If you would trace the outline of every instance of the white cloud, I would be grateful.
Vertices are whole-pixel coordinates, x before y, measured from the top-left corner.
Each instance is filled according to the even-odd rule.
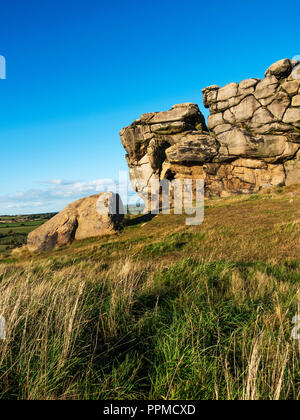
[[[127,192],[122,180],[118,190],[118,182],[111,179],[97,179],[89,182],[64,180],[60,179],[54,179],[52,180],[41,180],[36,183],[41,187],[27,190],[23,192],[17,192],[13,194],[4,195],[0,196],[0,214],[38,213],[60,211],[68,204],[78,199],[105,191],[119,192],[124,202],[132,203],[139,199],[136,194],[131,188],[130,183],[128,183]]]
[[[53,185],[71,185],[75,183],[75,181],[68,181],[59,179],[55,179],[53,180],[45,180],[37,182],[40,184]]]
[[[12,204],[7,204],[3,206],[3,208],[8,210],[13,209],[18,209],[27,208],[28,206],[28,204],[26,203],[14,203]],[[45,203],[43,202],[31,202],[30,205],[32,207],[41,207],[45,205]]]
[[[77,199],[90,195],[99,193],[107,190],[116,191],[116,182],[110,179],[99,179],[88,182],[70,181],[56,179],[54,180],[37,182],[40,184],[44,184],[45,188],[30,189],[24,192],[17,192],[13,194],[0,196],[0,214],[3,214],[7,211],[14,212],[18,212],[23,209],[29,211],[52,211],[46,208],[53,209],[54,207],[58,210],[68,203]]]

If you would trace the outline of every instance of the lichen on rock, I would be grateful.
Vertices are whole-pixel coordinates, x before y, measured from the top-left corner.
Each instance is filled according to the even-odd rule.
[[[69,244],[74,240],[78,240],[115,233],[124,216],[123,206],[119,195],[111,192],[107,192],[98,194],[78,200],[70,204],[63,210],[48,221],[33,231],[28,236],[27,244],[30,252],[37,252],[50,251],[57,247]],[[100,203],[101,211],[99,211],[98,203]]]
[[[207,124],[197,105],[190,103],[176,105],[169,111],[144,114],[130,125],[122,130],[120,134],[123,145],[127,153],[126,158],[129,166],[132,185],[143,199],[147,199],[151,179],[203,178],[205,182],[205,191],[207,196],[253,193],[267,187],[292,185],[300,182],[300,79],[294,77],[295,69],[300,63],[294,60],[284,59],[270,66],[265,73],[265,79],[250,78],[238,83],[231,83],[223,87],[213,85],[202,90],[204,106],[210,111]]]

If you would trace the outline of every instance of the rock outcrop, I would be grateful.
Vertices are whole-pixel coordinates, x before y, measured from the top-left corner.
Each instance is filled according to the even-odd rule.
[[[108,192],[81,199],[69,205],[62,211],[47,222],[39,227],[28,235],[27,243],[29,251],[34,252],[50,251],[57,247],[71,243],[75,239],[82,239],[110,234],[115,232],[123,218],[122,202],[119,196],[111,192]]]
[[[205,182],[205,190],[207,196],[252,193],[266,187],[292,185],[300,182],[300,61],[285,59],[274,64],[266,71],[264,80],[248,79],[238,83],[231,83],[221,88],[215,85],[203,89],[204,106],[210,109],[207,125],[197,105],[188,103],[173,106],[170,111],[144,114],[130,125],[122,130],[120,134],[122,143],[127,153],[126,157],[130,171],[130,176],[133,186],[143,199],[147,199],[151,179],[203,178]]]

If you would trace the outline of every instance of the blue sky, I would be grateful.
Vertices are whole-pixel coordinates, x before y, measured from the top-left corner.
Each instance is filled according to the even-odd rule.
[[[0,184],[0,214],[15,214],[61,210],[68,203],[79,197],[101,191],[103,179],[117,179],[119,170],[128,170],[118,132],[144,112],[167,110],[175,103],[196,102],[204,113],[201,89],[212,84],[223,85],[250,77],[263,77],[265,69],[276,60],[300,55],[299,26],[300,2],[292,0],[285,4],[280,1],[239,1],[159,0],[112,0],[108,1],[96,0],[12,0],[1,3],[0,54],[5,56],[7,65],[7,80],[0,80],[0,133],[1,149]]]

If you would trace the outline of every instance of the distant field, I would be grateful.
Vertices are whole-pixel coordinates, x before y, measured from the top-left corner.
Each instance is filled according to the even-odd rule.
[[[46,214],[31,215],[11,216],[0,216],[0,253],[10,252],[9,251],[14,248],[19,247],[26,243],[28,234],[37,227],[45,222],[55,215],[52,213],[48,213]]]

